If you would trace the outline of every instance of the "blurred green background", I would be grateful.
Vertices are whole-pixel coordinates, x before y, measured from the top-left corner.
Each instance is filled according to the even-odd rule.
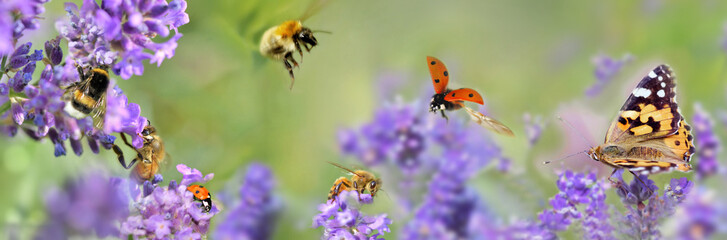
[[[695,1],[583,1],[577,0],[555,1],[363,1],[331,0],[315,15],[303,22],[309,28],[333,32],[316,34],[319,45],[305,55],[300,67],[295,69],[296,83],[292,91],[288,90],[289,77],[281,63],[261,57],[258,51],[259,38],[267,28],[302,15],[311,1],[218,0],[187,2],[191,22],[179,29],[183,34],[174,58],[164,61],[161,67],[146,64],[144,75],[127,80],[115,78],[131,102],[138,103],[164,139],[174,164],[163,172],[165,181],[182,178],[172,166],[182,162],[205,173],[215,172],[215,179],[206,185],[214,193],[232,185],[235,195],[240,183],[227,183],[250,162],[256,160],[269,165],[278,179],[277,193],[285,200],[285,206],[274,239],[317,239],[322,230],[309,228],[317,205],[323,202],[332,183],[342,173],[325,161],[356,161],[340,156],[335,132],[342,127],[355,127],[370,120],[378,105],[395,97],[380,94],[380,76],[385,73],[401,74],[405,81],[396,91],[406,103],[418,99],[424,89],[432,93],[425,57],[430,54],[443,60],[450,69],[452,85],[476,88],[483,94],[489,113],[515,130],[516,138],[493,137],[513,163],[513,171],[505,174],[490,169],[474,179],[473,184],[491,208],[505,220],[512,216],[522,219],[533,219],[555,192],[556,167],[540,164],[542,156],[558,157],[581,150],[566,151],[555,113],[565,103],[580,105],[605,119],[591,122],[583,115],[592,142],[601,142],[609,123],[637,81],[654,66],[666,62],[678,75],[678,95],[682,113],[690,120],[694,102],[701,102],[713,115],[725,109],[725,52],[721,45],[727,14],[727,2],[715,0]],[[116,176],[127,176],[129,172],[120,167],[113,152],[107,151],[95,156],[87,149],[83,156],[54,157],[51,141],[35,142],[20,133],[16,138],[0,137],[0,180],[3,192],[0,202],[0,216],[5,224],[18,224],[28,231],[41,224],[45,216],[42,202],[44,189],[90,168],[103,166]],[[586,98],[583,91],[595,82],[591,58],[600,53],[619,58],[628,52],[635,57],[596,98]],[[47,3],[43,30],[27,36],[36,46],[56,34],[52,21],[64,16],[62,0]],[[526,112],[543,116],[548,124],[543,137],[534,147],[529,147],[523,128],[522,114]],[[382,198],[366,211],[373,213],[394,211],[395,201]],[[689,176],[693,174],[671,173],[654,177],[659,187],[672,177]],[[406,219],[394,219],[392,233],[386,238],[395,238]],[[562,161],[564,166],[587,160],[579,157]],[[607,166],[596,165],[604,179],[610,170]],[[609,202],[618,202],[613,191],[609,191]],[[718,135],[724,137],[724,126],[717,124]],[[464,118],[465,113],[451,113],[449,117]]]

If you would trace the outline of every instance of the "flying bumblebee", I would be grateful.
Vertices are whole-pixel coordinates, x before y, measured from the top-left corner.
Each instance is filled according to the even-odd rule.
[[[73,117],[80,119],[90,116],[93,118],[94,126],[98,128],[103,125],[103,118],[105,113],[106,101],[106,95],[110,82],[109,74],[106,67],[94,68],[87,72],[82,67],[78,66],[77,68],[79,75],[80,81],[74,83],[66,87],[65,92],[62,98],[67,103],[63,110]]]
[[[282,62],[289,73],[291,80],[290,89],[292,90],[295,81],[295,77],[293,71],[293,67],[299,67],[298,63],[293,57],[294,52],[298,52],[302,61],[303,53],[303,47],[308,52],[319,43],[313,34],[315,32],[301,23],[322,7],[327,0],[313,1],[302,17],[298,20],[288,20],[279,25],[269,28],[263,35],[260,43],[259,50],[263,56]]]
[[[345,177],[341,177],[335,180],[333,185],[329,192],[327,199],[335,203],[336,198],[340,193],[341,191],[350,190],[354,190],[358,193],[359,201],[361,200],[361,194],[363,194],[367,189],[373,198],[381,187],[383,181],[379,178],[376,178],[372,173],[362,170],[357,170],[353,171],[338,164],[332,162],[328,162],[333,165],[349,172],[352,174],[351,179]]]
[[[113,150],[117,155],[119,161],[124,168],[129,169],[137,164],[131,174],[134,179],[141,183],[147,180],[151,180],[159,170],[161,165],[167,164],[166,159],[166,153],[162,139],[158,136],[155,128],[148,123],[147,126],[142,130],[141,134],[143,141],[143,146],[137,149],[132,146],[127,139],[124,133],[120,133],[121,137],[125,144],[135,150],[137,154],[135,158],[127,165],[122,151],[117,145],[113,145]]]

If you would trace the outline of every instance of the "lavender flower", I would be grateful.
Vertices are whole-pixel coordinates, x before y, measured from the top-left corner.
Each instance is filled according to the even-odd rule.
[[[313,228],[323,227],[324,231],[322,239],[380,239],[386,232],[390,232],[389,226],[393,221],[387,217],[387,213],[374,216],[369,216],[359,211],[360,204],[370,204],[374,201],[370,195],[366,194],[361,195],[361,201],[358,200],[358,194],[354,191],[343,191],[336,197],[336,201],[328,201],[324,204],[319,205],[318,209],[322,212],[313,218]]]
[[[341,151],[346,155],[353,155],[366,166],[373,167],[385,164],[394,165],[403,175],[395,192],[403,209],[413,209],[413,203],[418,196],[414,191],[421,188],[420,184],[425,181],[416,178],[428,175],[440,166],[440,161],[445,161],[447,154],[459,154],[469,156],[471,162],[476,162],[479,166],[483,166],[495,159],[502,159],[503,167],[507,167],[507,160],[500,156],[500,150],[481,130],[479,126],[472,124],[466,125],[468,119],[453,119],[448,122],[438,116],[434,116],[427,112],[425,106],[416,102],[408,104],[399,103],[388,105],[377,111],[372,121],[361,126],[359,130],[345,129],[339,131],[338,136]],[[479,167],[474,170],[482,169]]]
[[[541,116],[537,116],[533,117],[528,113],[523,114],[523,119],[525,126],[525,131],[531,147],[539,140],[539,139],[543,130],[544,124]]]
[[[100,6],[91,0],[85,0],[80,10],[74,3],[66,3],[68,18],[57,22],[56,27],[63,37],[69,42],[68,47],[71,55],[81,66],[112,66],[113,72],[126,80],[134,75],[141,75],[144,69],[141,61],[147,60],[160,66],[164,59],[172,57],[182,34],[177,31],[179,27],[189,22],[189,17],[186,11],[187,4],[185,0],[159,1],[103,1]],[[157,35],[169,39],[163,42],[153,42]],[[174,30],[175,34],[169,38],[170,30]]]
[[[647,239],[652,238],[661,238],[661,233],[658,228],[658,223],[665,218],[673,215],[678,204],[682,202],[694,186],[693,182],[689,181],[685,178],[676,179],[672,179],[666,187],[662,196],[658,196],[658,188],[653,185],[653,181],[649,180],[646,176],[642,176],[643,183],[636,178],[627,186],[618,187],[618,193],[622,200],[626,205],[627,211],[622,215],[620,223],[624,226],[620,228],[622,233],[631,238]],[[648,204],[643,204],[644,200],[648,200]],[[643,187],[645,182],[648,187]],[[634,205],[639,206],[634,209]]]
[[[264,165],[259,163],[253,163],[249,165],[244,182],[240,189],[240,201],[228,214],[224,221],[219,224],[214,234],[216,239],[270,239],[276,223],[279,214],[282,209],[282,202],[271,193],[276,184],[270,169]]]
[[[566,230],[573,220],[581,220],[585,239],[613,239],[611,234],[612,228],[609,222],[608,205],[605,204],[605,195],[602,182],[596,182],[595,174],[583,175],[585,174],[575,174],[569,171],[560,175],[557,183],[558,189],[561,191],[553,197],[550,202],[553,209],[543,211],[539,216],[542,228],[554,236],[554,232]],[[585,217],[577,207],[582,204],[586,204]]]
[[[63,189],[53,188],[45,194],[45,203],[49,217],[37,233],[36,239],[50,239],[67,238],[71,235],[89,237],[93,236],[100,237],[119,237],[118,222],[129,215],[129,201],[128,196],[124,194],[128,181],[116,178],[109,178],[95,170],[73,181],[67,182]]]
[[[7,1],[3,1],[0,7],[0,56],[4,56],[12,51],[18,39],[23,36],[24,31],[28,30],[39,29],[38,16],[46,11],[43,5],[49,0],[9,0]]]
[[[699,162],[696,166],[696,175],[699,180],[703,179],[718,172],[720,167],[718,161],[718,157],[722,149],[718,136],[714,133],[712,120],[709,114],[703,109],[702,105],[697,103],[694,108],[695,112],[693,118],[694,133],[696,137],[695,141]]]
[[[191,179],[202,182],[203,181],[211,180],[213,174],[208,174],[207,177],[201,177],[202,174],[197,170],[190,168],[183,164],[177,165],[178,171],[183,174],[182,184],[177,185],[176,181],[172,180],[167,187],[155,186],[151,193],[147,195],[140,195],[134,204],[140,215],[131,216],[121,223],[121,234],[132,236],[136,238],[144,237],[152,239],[165,239],[169,238],[182,239],[192,238],[197,239],[206,234],[209,227],[210,219],[219,212],[217,206],[213,203],[211,211],[204,213],[200,203],[194,200],[193,194],[186,189]]]
[[[418,208],[412,221],[408,223],[406,227],[400,236],[403,239],[459,239],[473,237],[469,231],[469,224],[479,199],[473,190],[466,187],[466,182],[486,165],[487,161],[480,161],[497,156],[498,152],[490,151],[476,157],[465,152],[450,150],[445,153],[438,167],[439,171],[435,173],[429,184],[429,191],[424,201]]]
[[[606,54],[599,54],[591,60],[595,66],[594,74],[596,78],[596,83],[594,84],[586,90],[586,95],[592,97],[598,95],[603,89],[620,71],[623,66],[631,61],[633,57],[629,54],[625,54],[620,60],[615,59],[605,55]]]
[[[716,200],[714,192],[700,187],[693,195],[687,198],[675,214],[674,219],[677,219],[677,227],[678,239],[711,239],[716,234],[722,234],[727,233],[727,228],[724,227],[724,222],[727,222],[727,205],[722,201]]]

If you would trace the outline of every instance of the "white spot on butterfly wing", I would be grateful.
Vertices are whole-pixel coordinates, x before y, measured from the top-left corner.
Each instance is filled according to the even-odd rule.
[[[651,92],[651,90],[644,88],[636,88],[632,93],[633,95],[637,97],[641,97],[645,98],[650,96]]]
[[[657,93],[658,96],[660,97],[664,97],[665,95],[665,93],[663,89],[661,91],[660,89]]]
[[[657,74],[652,70],[648,75],[649,77],[653,79],[653,78],[657,78]]]
[[[667,85],[663,82],[660,84],[662,88],[665,88],[666,86]],[[661,77],[660,78],[661,80]]]
[[[659,81],[663,81],[663,77],[662,76],[658,76],[658,79]],[[662,84],[663,84],[663,83],[662,82]]]

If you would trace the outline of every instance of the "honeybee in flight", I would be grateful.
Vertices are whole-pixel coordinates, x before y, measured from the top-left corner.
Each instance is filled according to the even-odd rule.
[[[375,175],[367,171],[361,170],[356,170],[354,171],[333,162],[328,162],[333,165],[349,172],[352,174],[351,179],[345,177],[341,177],[335,180],[333,185],[329,192],[327,199],[334,202],[336,198],[340,193],[341,191],[348,190],[355,190],[358,194],[359,202],[361,199],[361,194],[363,194],[367,189],[373,198],[377,192],[381,188],[382,182],[381,178],[376,178]]]
[[[302,59],[303,55],[303,47],[308,53],[314,47],[318,45],[318,41],[313,34],[315,32],[301,23],[320,9],[327,1],[326,0],[312,2],[302,17],[298,20],[288,20],[279,25],[270,28],[264,32],[260,43],[259,50],[263,56],[282,62],[289,73],[291,80],[290,89],[292,90],[295,80],[293,71],[293,67],[299,67],[298,63],[293,57],[293,53],[297,51]]]
[[[106,101],[106,95],[110,82],[109,74],[106,67],[94,68],[86,73],[82,67],[78,66],[77,68],[79,75],[80,81],[74,83],[65,88],[65,92],[62,99],[67,103],[64,108],[64,111],[73,117],[79,119],[84,118],[90,115],[94,122],[94,126],[98,128],[103,125],[103,118],[105,113]]]
[[[449,78],[449,74],[445,65],[439,59],[432,57],[427,57],[427,63],[433,83],[435,91],[430,103],[430,112],[436,113],[438,110],[444,118],[448,120],[444,112],[445,110],[449,111],[464,108],[470,115],[475,122],[484,127],[496,133],[509,136],[513,136],[513,132],[506,126],[500,122],[468,107],[464,105],[464,101],[469,101],[483,105],[484,101],[478,92],[469,88],[463,88],[452,90],[447,87]]]
[[[121,137],[125,144],[135,150],[137,154],[135,158],[127,165],[122,151],[117,145],[113,145],[113,150],[117,155],[119,161],[124,168],[128,169],[136,165],[131,175],[136,180],[141,183],[147,180],[151,180],[160,169],[160,165],[167,164],[166,159],[166,153],[162,139],[158,136],[155,128],[149,124],[142,130],[141,135],[143,139],[143,146],[137,149],[132,146],[128,141],[124,133],[120,133]]]

